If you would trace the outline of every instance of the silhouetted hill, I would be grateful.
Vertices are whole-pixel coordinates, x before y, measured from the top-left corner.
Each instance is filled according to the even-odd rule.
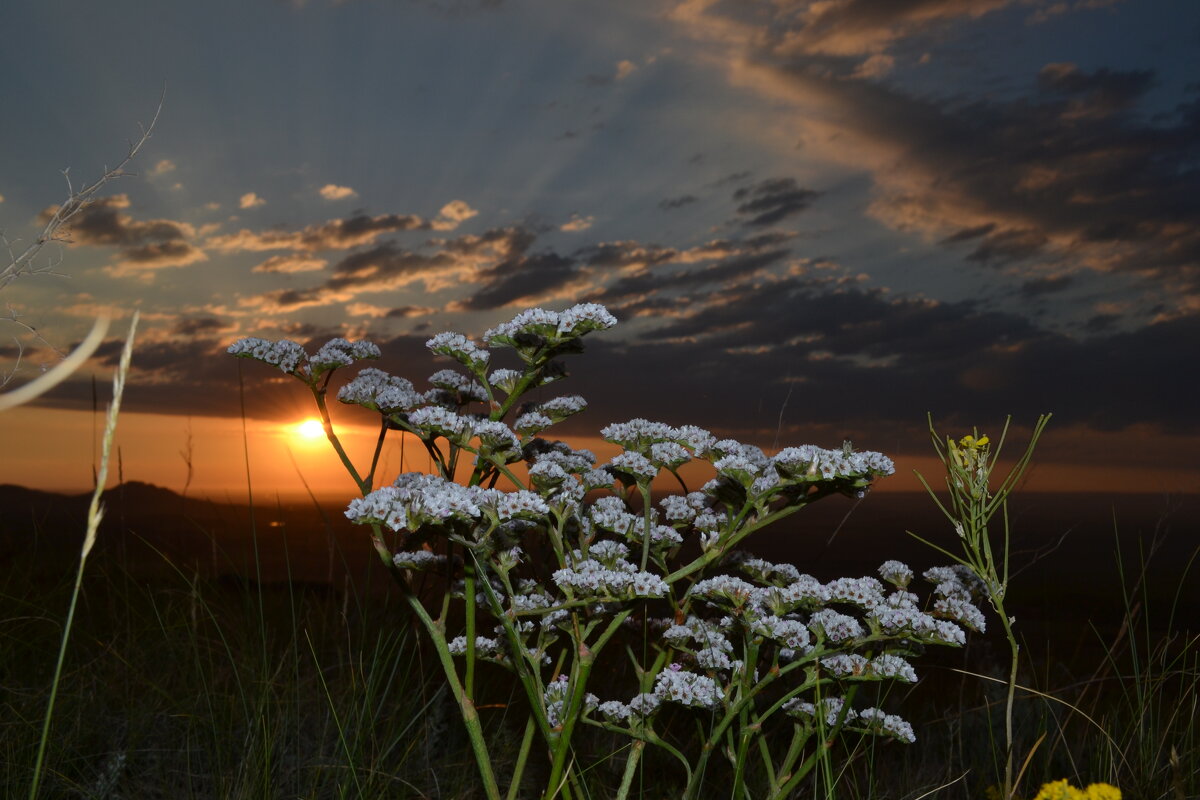
[[[1011,508],[1014,581],[1010,596],[1022,615],[1063,618],[1086,613],[1115,613],[1121,607],[1116,561],[1120,552],[1130,584],[1137,578],[1141,556],[1156,538],[1160,541],[1147,570],[1147,583],[1165,605],[1181,587],[1179,613],[1200,614],[1200,592],[1194,589],[1200,564],[1191,565],[1193,581],[1180,583],[1200,542],[1200,495],[1027,494],[1015,496]],[[343,502],[324,502],[320,512],[312,505],[257,505],[252,515],[248,506],[186,497],[148,483],[128,482],[104,493],[106,512],[94,558],[113,559],[137,574],[154,574],[172,565],[190,574],[260,577],[266,581],[340,582],[343,575],[361,575],[375,558],[364,530],[345,519]],[[954,533],[925,494],[876,492],[861,500],[831,496],[748,539],[746,548],[769,560],[787,561],[824,580],[839,576],[872,574],[881,561],[898,557],[920,570],[949,560],[905,533],[910,530],[953,552],[959,547]],[[25,556],[59,574],[73,567],[82,539],[90,494],[63,495],[0,484],[0,567]]]

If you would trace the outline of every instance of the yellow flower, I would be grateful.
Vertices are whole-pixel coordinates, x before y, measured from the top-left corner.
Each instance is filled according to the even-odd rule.
[[[1072,786],[1067,779],[1045,783],[1033,800],[1121,800],[1122,796],[1120,790],[1115,787],[1105,783],[1095,783],[1090,785],[1085,789],[1079,789]]]
[[[982,449],[988,445],[990,441],[989,437],[985,435],[977,439],[972,435],[966,435],[960,439],[959,443],[961,447],[971,450],[978,450]]]

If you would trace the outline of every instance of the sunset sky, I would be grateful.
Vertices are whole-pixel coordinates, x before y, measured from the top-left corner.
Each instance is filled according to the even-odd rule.
[[[11,240],[34,236],[39,214],[65,197],[61,169],[84,181],[119,160],[166,90],[159,125],[135,164],[74,226],[72,244],[43,251],[58,273],[15,282],[0,299],[58,350],[70,350],[102,309],[119,317],[98,357],[74,380],[30,407],[0,414],[0,482],[73,490],[89,486],[93,459],[92,376],[104,398],[130,312],[143,314],[120,432],[123,476],[182,490],[192,461],[191,491],[219,495],[245,486],[237,370],[242,365],[252,478],[264,491],[299,492],[299,471],[321,492],[349,491],[323,444],[293,431],[310,412],[301,384],[222,351],[241,335],[296,339],[315,348],[332,336],[371,337],[386,353],[379,366],[417,382],[451,364],[430,357],[423,342],[444,329],[476,335],[527,307],[602,302],[621,322],[568,364],[573,377],[543,394],[582,393],[592,408],[558,434],[586,446],[605,423],[639,417],[699,425],[764,446],[853,443],[897,458],[896,488],[912,488],[911,468],[930,469],[926,412],[948,433],[994,432],[1011,413],[1019,440],[1040,412],[1054,412],[1033,482],[1037,488],[1200,492],[1200,3],[1165,0],[541,0],[355,0],[170,2],[15,0],[1,9],[0,89],[6,120],[0,131],[0,227]],[[5,372],[27,348],[13,385],[34,377],[55,355],[8,322],[0,352]],[[362,453],[375,431],[366,411],[335,408]]]

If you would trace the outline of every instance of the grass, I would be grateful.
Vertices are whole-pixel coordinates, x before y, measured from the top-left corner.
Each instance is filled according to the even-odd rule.
[[[477,779],[466,737],[434,664],[382,574],[342,591],[325,586],[197,577],[168,567],[153,581],[122,569],[118,547],[96,551],[84,577],[75,630],[61,680],[41,797],[244,798],[472,797]],[[1180,581],[1171,593],[1143,577],[1155,550],[1150,545],[1136,562],[1113,564],[1110,587],[1124,596],[1125,617],[1070,635],[1066,630],[1025,643],[1015,711],[1017,765],[1028,761],[1019,796],[1030,797],[1043,782],[1066,777],[1079,785],[1102,780],[1121,786],[1127,800],[1184,800],[1200,793],[1200,731],[1197,727],[1200,645],[1194,627],[1190,564],[1180,564]],[[928,655],[917,662],[923,679],[898,705],[917,727],[919,742],[909,747],[847,736],[831,763],[843,765],[834,796],[845,798],[978,798],[1003,775],[1006,647],[991,634],[974,637],[964,651]],[[72,583],[60,565],[18,556],[4,571],[0,588],[0,782],[9,798],[26,796]],[[596,734],[583,740],[575,757],[594,767],[585,773],[590,797],[612,796],[620,782],[625,759],[619,743]],[[505,707],[516,699],[498,694],[480,699],[498,774],[510,772],[522,731]],[[671,797],[678,776],[670,762],[649,751],[634,781],[634,797]],[[718,798],[728,775],[716,761],[709,782]],[[798,796],[828,796],[815,775]],[[508,682],[484,672],[479,685],[497,691]]]

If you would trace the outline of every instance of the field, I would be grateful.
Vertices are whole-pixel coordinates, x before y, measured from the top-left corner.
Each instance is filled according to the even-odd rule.
[[[45,797],[133,798],[386,797],[468,798],[480,795],[468,742],[431,650],[358,530],[344,521],[336,504],[248,507],[186,498],[139,483],[111,490],[107,521],[87,570],[46,754]],[[1200,736],[1195,722],[1200,653],[1196,630],[1195,558],[1200,498],[1029,495],[1014,501],[1014,548],[1029,568],[1016,576],[1010,593],[1023,653],[1016,716],[1018,763],[1023,766],[1022,797],[1054,779],[1118,784],[1127,798],[1183,800],[1200,794]],[[915,662],[922,680],[896,701],[918,734],[914,745],[845,736],[834,796],[846,798],[981,798],[1002,770],[1005,645],[996,625],[958,650],[927,654]],[[0,644],[0,781],[9,797],[26,796],[82,531],[83,501],[4,487],[0,534],[4,607]],[[751,540],[749,549],[768,559],[791,561],[821,579],[871,573],[885,557],[903,558],[919,570],[942,561],[903,532],[906,528],[946,541],[924,496],[881,492],[859,502],[833,497]],[[524,715],[499,668],[484,666],[479,677],[480,711],[499,775],[511,772]],[[611,797],[622,777],[622,743],[599,731],[576,746],[589,797]],[[635,783],[635,797],[659,798],[677,795],[679,778],[670,761],[647,756]],[[726,777],[719,766],[711,774],[712,797],[727,796]],[[535,752],[525,779],[531,797],[541,769]],[[826,796],[830,790],[813,779],[796,796]]]

